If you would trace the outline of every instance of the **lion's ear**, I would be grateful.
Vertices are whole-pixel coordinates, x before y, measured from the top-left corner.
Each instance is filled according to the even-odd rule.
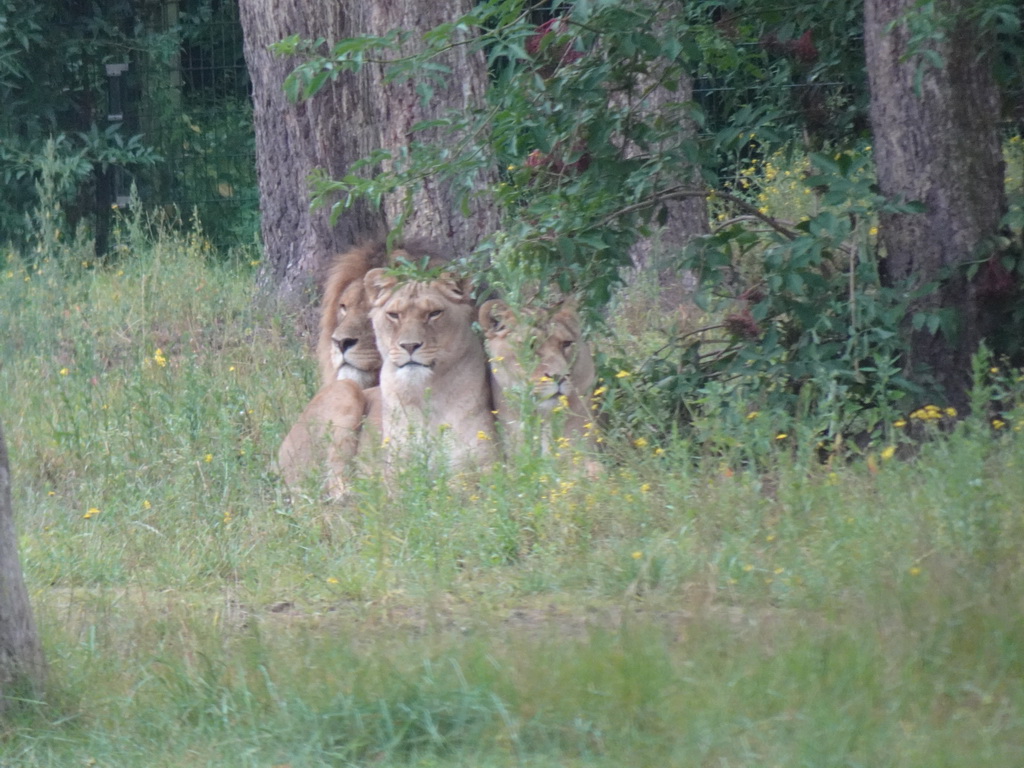
[[[377,304],[382,300],[382,296],[391,290],[397,282],[397,278],[392,275],[388,274],[386,270],[382,268],[376,268],[368,271],[364,278],[364,284],[369,302],[373,305]]]
[[[435,287],[447,298],[454,303],[467,303],[472,301],[472,281],[468,278],[458,278],[450,273],[444,272],[434,282]]]
[[[480,307],[478,320],[486,338],[490,339],[494,338],[507,330],[507,323],[509,308],[505,302],[499,299],[490,299]]]

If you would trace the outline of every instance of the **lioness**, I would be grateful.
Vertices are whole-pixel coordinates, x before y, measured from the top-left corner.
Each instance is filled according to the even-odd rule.
[[[400,281],[383,269],[369,270],[364,281],[371,306],[370,315],[383,362],[379,386],[381,436],[392,462],[419,432],[429,439],[437,439],[447,450],[454,466],[483,465],[495,460],[494,422],[486,359],[482,342],[471,327],[476,314],[468,282],[445,274],[435,279]]]
[[[514,311],[502,300],[494,299],[484,303],[479,309],[479,322],[484,332],[491,365],[491,382],[498,421],[502,426],[506,442],[513,444],[522,439],[524,427],[523,398],[529,397],[541,420],[541,437],[544,448],[549,450],[553,441],[569,441],[579,448],[593,449],[595,440],[588,400],[594,388],[596,373],[590,346],[582,336],[580,320],[574,308],[566,302],[554,308],[526,308]],[[587,472],[594,473],[600,468],[596,461],[587,460]],[[560,420],[560,434],[552,434],[552,422]]]
[[[287,485],[294,487],[314,471],[324,476],[326,487],[333,497],[344,491],[344,475],[356,450],[360,426],[369,407],[364,390],[375,388],[369,402],[375,402],[381,361],[369,315],[364,279],[368,270],[402,260],[427,259],[433,265],[444,260],[439,250],[421,241],[409,242],[388,253],[384,240],[358,246],[338,255],[329,269],[321,308],[317,355],[323,386],[307,405],[285,438],[279,450],[276,465]],[[352,386],[341,385],[347,380]]]
[[[336,256],[328,271],[320,313],[317,355],[323,385],[339,379],[353,379],[363,390],[378,383],[381,360],[373,335],[363,278],[370,269],[392,265],[401,260],[414,261],[427,259],[433,266],[446,260],[439,249],[423,241],[413,240],[397,246],[389,254],[385,242],[381,240],[360,245]]]
[[[353,379],[339,379],[325,384],[315,395],[287,434],[278,452],[277,468],[285,482],[291,489],[299,486],[315,468],[321,474],[324,487],[332,497],[340,497],[345,491],[345,478],[350,463],[358,448],[360,431],[367,408],[367,396]]]

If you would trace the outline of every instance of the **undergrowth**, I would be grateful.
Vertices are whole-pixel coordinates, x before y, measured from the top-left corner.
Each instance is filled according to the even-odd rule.
[[[821,462],[813,433],[750,411],[720,429],[715,451],[680,436],[655,443],[636,431],[606,434],[603,476],[591,480],[571,463],[524,454],[477,477],[437,478],[411,467],[390,492],[372,475],[361,480],[347,504],[326,503],[314,489],[288,497],[269,465],[283,435],[316,387],[316,365],[292,323],[253,302],[249,254],[213,259],[201,233],[178,234],[137,217],[124,219],[115,256],[99,264],[71,243],[44,242],[31,259],[5,252],[0,273],[0,413],[11,455],[21,555],[51,669],[43,701],[25,702],[0,733],[0,764],[13,766],[674,765],[767,765],[1018,766],[1024,758],[1024,604],[1023,444],[1015,410],[1017,374],[979,360],[978,398],[1005,403],[1001,428],[981,416],[952,427],[942,419],[917,419],[932,435],[908,459],[897,436],[851,461]],[[634,373],[625,365],[605,375],[627,383]]]

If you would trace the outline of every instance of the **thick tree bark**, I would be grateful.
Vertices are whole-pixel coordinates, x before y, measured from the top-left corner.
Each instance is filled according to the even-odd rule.
[[[438,61],[452,70],[444,83],[429,81],[434,93],[426,104],[415,90],[420,83],[413,79],[385,83],[383,67],[377,66],[370,71],[373,92],[381,94],[377,119],[381,147],[396,150],[415,142],[451,146],[461,138],[434,129],[413,134],[412,127],[422,121],[441,118],[451,110],[463,113],[483,106],[488,74],[484,54],[465,45],[451,47]],[[413,197],[414,214],[405,227],[405,235],[448,244],[456,255],[464,255],[498,227],[498,210],[488,195],[472,200],[468,217],[461,213],[450,187],[429,180]],[[393,29],[407,30],[415,33],[405,44],[400,54],[416,53],[422,44],[418,38],[420,34],[440,24],[453,21],[472,9],[473,0],[375,0],[357,6],[352,13],[363,17],[356,22],[365,34],[382,35]],[[395,224],[403,203],[400,195],[384,200],[388,223]],[[481,179],[482,184],[497,181],[496,169],[490,177]]]
[[[407,45],[415,47],[417,35],[439,23],[453,20],[471,8],[470,0],[375,0],[369,3],[338,3],[327,0],[240,0],[246,59],[252,81],[265,262],[258,281],[264,290],[297,304],[321,278],[330,256],[364,239],[380,236],[393,226],[401,201],[385,199],[383,212],[361,202],[342,214],[335,227],[330,226],[328,209],[309,212],[308,176],[314,168],[323,168],[332,179],[344,176],[352,163],[380,147],[399,152],[414,140],[411,129],[416,122],[442,115],[448,109],[466,109],[481,103],[487,75],[483,54],[469,54],[464,46],[452,50],[445,61],[454,71],[446,87],[434,85],[434,95],[424,107],[412,81],[385,83],[381,65],[370,64],[357,73],[346,73],[308,100],[291,105],[282,93],[283,80],[299,61],[274,56],[267,46],[295,33],[306,39],[326,38],[328,47],[342,38],[368,34],[381,36],[396,28],[415,32]],[[492,207],[479,205],[467,219],[456,208],[446,187],[428,182],[427,188],[415,197],[415,214],[405,227],[405,236],[424,236],[446,244],[463,254],[497,226],[497,213]],[[430,134],[417,134],[415,141],[430,140]]]
[[[907,369],[916,374],[922,364],[934,376],[948,403],[962,409],[970,383],[970,359],[985,331],[987,307],[974,282],[968,279],[965,265],[978,257],[980,246],[996,233],[1005,208],[1002,158],[998,133],[999,94],[992,75],[990,57],[979,54],[985,42],[966,17],[967,0],[948,0],[938,3],[939,15],[950,22],[939,41],[931,43],[946,63],[940,69],[911,49],[904,17],[919,12],[917,0],[865,0],[865,44],[869,78],[874,151],[879,185],[884,195],[925,204],[924,214],[886,214],[881,219],[880,235],[885,251],[884,273],[891,284],[898,285],[909,279],[914,287],[940,280],[937,290],[913,304],[907,322],[911,351]],[[919,312],[952,311],[956,332],[911,330],[912,315]]]
[[[322,168],[333,178],[341,178],[354,160],[365,156],[378,146],[375,109],[380,101],[370,91],[369,79],[346,73],[311,99],[292,105],[281,90],[284,80],[300,61],[276,56],[268,46],[296,33],[305,39],[326,38],[328,45],[358,33],[348,17],[349,4],[323,0],[240,0],[240,15],[244,33],[245,56],[253,87],[254,115],[265,261],[258,280],[261,290],[296,306],[305,303],[331,256],[361,240],[381,235],[386,229],[382,213],[361,202],[342,214],[333,228],[327,208],[310,212],[308,177],[315,168]]]
[[[45,678],[45,664],[23,576],[17,548],[17,536],[14,524],[10,490],[10,476],[7,450],[2,428],[0,426],[0,711],[4,710],[12,697],[33,696]]]

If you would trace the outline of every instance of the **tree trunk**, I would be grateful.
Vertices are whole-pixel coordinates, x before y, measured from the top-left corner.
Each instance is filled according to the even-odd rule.
[[[8,458],[2,427],[0,427],[0,711],[5,710],[11,699],[35,696],[45,677],[45,664],[22,572],[17,547],[17,536],[14,524],[10,490],[10,476]]]
[[[345,73],[312,98],[292,105],[281,90],[284,79],[299,61],[274,56],[267,46],[295,33],[306,39],[325,37],[329,46],[343,38],[362,35],[383,35],[395,28],[420,33],[439,23],[453,20],[471,8],[471,0],[376,0],[370,3],[338,3],[327,0],[240,0],[240,9],[245,41],[245,54],[252,82],[265,263],[258,280],[262,289],[297,304],[321,278],[330,256],[362,240],[383,235],[394,223],[402,201],[386,198],[382,212],[361,201],[340,216],[336,226],[330,226],[327,208],[310,213],[307,178],[313,169],[322,168],[332,179],[344,176],[352,163],[379,148],[400,151],[412,141],[430,141],[430,133],[411,135],[414,123],[442,115],[448,109],[466,110],[481,103],[488,73],[482,54],[470,54],[463,45],[452,50],[445,62],[454,69],[446,88],[436,84],[428,106],[423,107],[414,82],[385,83],[381,65],[368,65],[358,73]],[[452,203],[450,191],[428,181],[426,189],[414,198],[414,215],[405,225],[405,236],[422,236],[442,241],[461,255],[498,225],[494,207],[480,204],[467,219]],[[416,46],[416,33],[406,45]]]
[[[908,371],[925,383],[933,375],[948,405],[964,408],[970,383],[970,361],[986,329],[986,305],[975,281],[968,280],[966,265],[979,257],[979,247],[996,234],[1005,206],[1002,157],[998,132],[999,94],[991,72],[991,57],[978,53],[986,49],[981,35],[967,17],[968,0],[945,0],[938,4],[942,36],[929,43],[945,62],[941,68],[911,49],[905,16],[922,12],[916,0],[865,0],[865,44],[870,90],[874,150],[879,186],[886,196],[924,203],[923,214],[883,214],[879,234],[885,250],[884,274],[891,285],[899,285],[909,278],[915,288],[938,280],[937,290],[914,302],[905,324],[910,337]],[[912,329],[913,314],[920,312],[946,312],[951,321],[936,332]]]
[[[697,287],[697,277],[689,270],[680,273],[677,266],[682,252],[694,238],[708,234],[709,230],[707,205],[705,197],[689,197],[678,200],[669,200],[664,203],[666,216],[664,226],[651,223],[652,237],[638,241],[629,251],[636,272],[641,273],[650,269],[656,270],[661,293],[660,299],[664,309],[674,309],[689,300]],[[651,120],[669,102],[684,102],[692,100],[693,80],[687,76],[680,80],[674,92],[662,87],[648,91],[648,83],[641,80],[636,90],[644,94],[642,106],[636,107],[642,116],[650,115]],[[693,168],[689,174],[685,173],[679,178],[669,180],[664,186],[692,184],[696,187],[701,184],[697,170]],[[689,137],[696,135],[697,127],[692,121],[684,121],[679,127],[680,132]]]
[[[483,106],[488,79],[487,65],[482,51],[473,51],[466,45],[452,46],[438,62],[452,70],[443,83],[427,79],[384,82],[384,69],[379,65],[370,71],[373,92],[380,93],[377,121],[381,147],[397,150],[413,142],[450,146],[460,139],[437,129],[412,133],[413,126],[422,121],[441,118],[451,110],[463,113]],[[424,187],[413,194],[413,216],[404,228],[406,236],[442,242],[453,248],[453,255],[464,255],[499,226],[499,212],[490,196],[480,196],[472,201],[468,217],[460,212],[451,188],[428,179]],[[357,16],[361,34],[382,35],[393,29],[408,30],[415,33],[404,45],[399,55],[417,53],[422,44],[417,36],[438,25],[455,20],[472,9],[473,0],[376,0],[354,5],[353,16]],[[396,195],[384,202],[388,223],[394,226],[403,206],[402,196]],[[434,92],[425,104],[415,88],[428,83]],[[497,169],[478,181],[485,184],[497,181]]]
[[[292,105],[281,90],[285,77],[299,64],[299,59],[278,57],[267,46],[295,34],[307,39],[325,37],[329,45],[358,33],[345,13],[351,4],[319,0],[240,0],[240,16],[243,28],[245,57],[252,83],[257,162],[261,205],[261,222],[265,259],[258,281],[261,290],[297,307],[307,303],[331,256],[362,240],[382,235],[386,227],[382,213],[361,202],[342,214],[332,228],[328,209],[310,212],[308,178],[314,168],[323,168],[333,179],[346,175],[349,165],[378,146],[376,131],[379,99],[371,94],[368,78],[346,73],[310,99]]]

